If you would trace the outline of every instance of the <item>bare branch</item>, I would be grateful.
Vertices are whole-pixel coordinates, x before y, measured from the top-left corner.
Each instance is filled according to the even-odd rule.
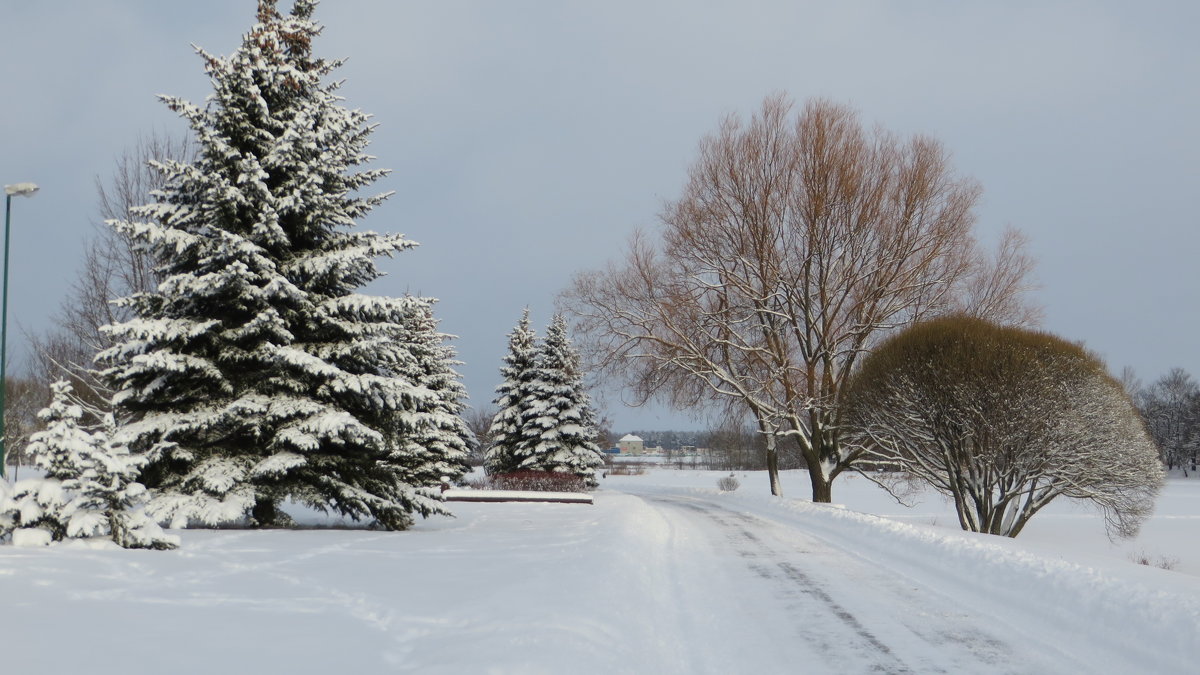
[[[153,133],[142,137],[115,160],[112,176],[106,181],[96,177],[98,223],[94,225],[94,236],[87,242],[81,267],[68,295],[61,304],[55,320],[56,328],[47,334],[32,339],[35,354],[32,375],[48,392],[49,383],[63,377],[68,378],[80,399],[99,409],[107,409],[108,394],[92,374],[92,357],[110,344],[110,339],[99,328],[128,319],[128,310],[112,301],[135,293],[154,289],[158,282],[154,261],[127,236],[111,228],[105,221],[132,219],[131,208],[155,202],[154,192],[163,187],[163,174],[153,164],[168,161],[190,161],[195,152],[189,139]]]
[[[967,306],[986,316],[1017,306],[1030,267],[1015,233],[991,267],[978,252],[971,231],[979,186],[950,169],[947,152],[931,138],[900,139],[882,130],[867,131],[852,109],[823,100],[809,101],[798,114],[784,95],[770,96],[748,122],[733,115],[722,121],[716,133],[702,140],[682,196],[663,207],[661,239],[635,234],[624,262],[578,276],[563,302],[576,316],[586,354],[633,390],[636,403],[656,398],[680,408],[715,406],[731,414],[751,414],[771,454],[780,442],[791,444],[806,459],[816,500],[829,501],[830,482],[856,457],[839,445],[838,398],[860,357],[885,335],[916,320]]]

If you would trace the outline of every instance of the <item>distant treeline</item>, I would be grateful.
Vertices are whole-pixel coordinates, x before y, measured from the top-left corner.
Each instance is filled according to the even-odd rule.
[[[643,439],[647,450],[661,447],[671,461],[683,466],[714,470],[762,470],[766,468],[765,441],[750,425],[740,426],[735,424],[716,429],[701,431],[648,431],[640,430],[631,432]],[[780,454],[780,468],[784,470],[802,468],[803,464],[798,454],[788,448],[782,448]],[[685,455],[679,451],[693,448],[700,450],[698,455]]]
[[[660,447],[666,450],[674,451],[686,447],[702,447],[713,432],[707,431],[648,431],[638,430],[631,433],[643,439],[647,449]]]

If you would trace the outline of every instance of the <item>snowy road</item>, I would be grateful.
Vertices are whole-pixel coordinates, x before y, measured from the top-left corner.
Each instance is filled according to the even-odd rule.
[[[687,582],[674,585],[682,633],[690,635],[688,661],[682,672],[734,672],[751,657],[769,672],[852,673],[1080,673],[1084,663],[943,595],[792,527],[730,509],[702,497],[649,494],[643,496],[669,524],[667,560],[672,568],[667,576]],[[736,588],[735,598],[713,597]]]

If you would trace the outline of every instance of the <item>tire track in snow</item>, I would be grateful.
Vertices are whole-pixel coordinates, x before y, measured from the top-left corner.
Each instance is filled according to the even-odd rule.
[[[873,654],[867,665],[870,672],[903,674],[914,672],[885,644],[880,640],[830,594],[805,573],[786,559],[783,554],[752,531],[749,527],[760,524],[755,518],[685,498],[651,497],[652,501],[679,507],[703,516],[719,526],[739,557],[747,560],[749,568],[760,578],[786,587],[784,596],[805,596],[822,611],[833,618],[850,632],[839,631],[833,636],[814,636],[811,625],[803,627],[803,634],[807,639],[817,638],[816,646],[836,663],[838,658],[837,649],[854,652],[856,659],[862,659],[864,654]],[[810,624],[825,625],[820,619]],[[811,610],[811,606],[796,609]]]
[[[1078,673],[1078,663],[1053,644],[1042,643],[1021,632],[1013,633],[992,617],[934,588],[925,587],[893,572],[886,565],[828,544],[798,528],[737,511],[695,496],[643,493],[643,499],[716,528],[700,528],[757,577],[777,587],[773,593],[795,635],[826,661],[825,672],[818,667],[805,672],[959,673]]]
[[[688,635],[698,630],[695,620],[690,613],[684,612],[678,615],[678,633],[672,634],[666,642],[671,645],[667,650],[678,668],[675,672],[684,673],[705,673],[703,661],[695,650],[685,647]],[[667,550],[674,551],[682,547],[681,538],[685,536],[679,532],[675,524],[669,518],[663,518],[667,531]],[[682,574],[667,573],[666,579],[670,587],[670,597],[685,597],[689,590],[685,587]]]
[[[923,641],[934,647],[945,648],[955,647],[965,650],[973,662],[986,666],[988,671],[1021,673],[1020,666],[1012,667],[1011,662],[1014,656],[1012,648],[994,637],[972,626],[968,614],[961,612],[931,611],[920,611],[931,603],[908,584],[901,583],[894,578],[877,574],[869,580],[884,587],[887,591],[905,604],[917,610],[913,617],[895,617],[900,623]],[[727,517],[744,525],[746,538],[756,542],[762,540],[751,532],[747,528],[771,526],[769,522],[741,512],[733,511],[713,505],[706,511],[718,519]],[[792,564],[784,562],[780,566],[791,568],[797,574],[807,576]],[[934,672],[956,672],[954,668],[949,669],[935,668]],[[825,593],[810,578],[809,583],[821,593]],[[793,547],[791,552],[812,553],[809,549],[798,550]],[[924,664],[920,670],[929,672],[929,666]]]

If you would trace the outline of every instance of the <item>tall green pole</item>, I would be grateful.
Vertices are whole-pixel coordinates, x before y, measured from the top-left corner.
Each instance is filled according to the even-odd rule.
[[[5,396],[7,387],[6,372],[6,342],[8,283],[8,278],[11,204],[12,194],[6,194],[3,270],[3,280],[2,303],[0,303],[0,479],[5,478],[6,451],[5,432],[5,420],[6,416],[5,403]]]
[[[5,478],[5,397],[7,385],[6,370],[7,304],[11,206],[12,196],[31,196],[38,191],[38,185],[26,182],[4,186],[6,196],[4,244],[3,279],[2,301],[0,301],[0,479]]]
[[[4,186],[6,197],[4,237],[3,280],[2,300],[0,304],[0,479],[5,478],[5,463],[6,459],[5,448],[5,397],[7,385],[6,370],[7,307],[11,206],[12,196],[31,196],[38,191],[38,185],[27,182]]]

